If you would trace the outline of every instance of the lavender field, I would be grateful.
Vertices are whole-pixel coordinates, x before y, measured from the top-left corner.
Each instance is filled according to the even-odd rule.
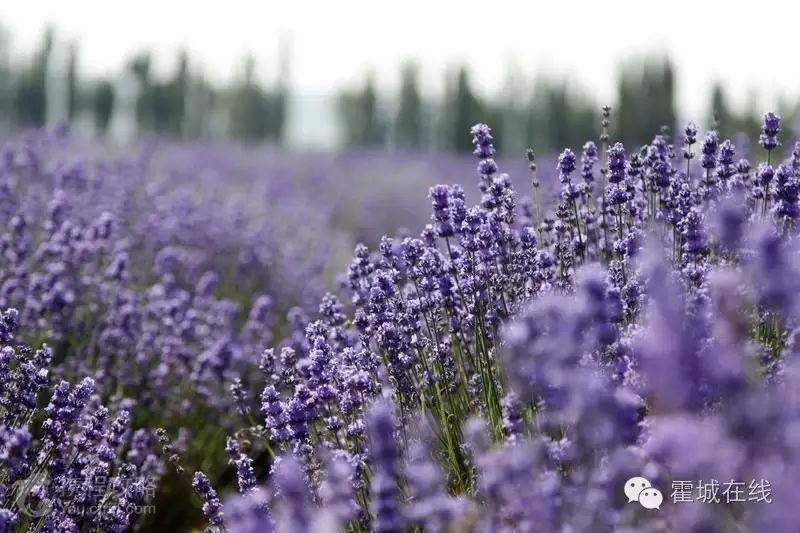
[[[615,114],[605,107],[600,137],[553,154],[498,153],[489,125],[477,124],[462,135],[472,157],[355,151],[331,155],[207,142],[142,141],[122,149],[72,138],[66,131],[41,129],[3,138],[0,170],[0,532],[220,531],[229,533],[366,531],[585,532],[792,532],[800,529],[800,204],[800,150],[774,113],[765,113],[761,130],[733,142],[691,124],[624,146],[609,133]]]

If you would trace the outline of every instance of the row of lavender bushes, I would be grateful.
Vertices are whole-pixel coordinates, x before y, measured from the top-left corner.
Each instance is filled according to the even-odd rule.
[[[687,125],[674,146],[664,134],[633,152],[604,136],[584,145],[580,158],[567,149],[543,176],[529,153],[530,178],[513,182],[498,170],[490,129],[482,123],[471,129],[478,163],[480,200],[473,206],[461,186],[431,187],[432,220],[416,238],[406,232],[382,238],[373,250],[359,244],[340,286],[309,307],[326,283],[324,268],[340,242],[330,198],[312,201],[288,178],[262,183],[236,177],[256,170],[204,163],[201,155],[172,158],[169,175],[155,180],[146,170],[157,156],[145,149],[136,158],[109,166],[63,165],[49,168],[44,153],[58,150],[58,139],[34,137],[8,147],[3,162],[4,220],[0,334],[0,531],[123,531],[150,523],[145,508],[191,484],[210,528],[226,531],[639,531],[794,531],[798,503],[793,484],[800,470],[800,402],[796,399],[798,295],[797,227],[800,144],[788,155],[779,146],[780,118],[765,114],[757,166],[737,157],[733,143]],[[623,481],[642,474],[666,494],[675,480],[770,480],[774,501],[729,504],[666,503],[656,512],[625,503]],[[347,186],[314,178],[306,186],[323,196]],[[367,214],[383,204],[365,201]]]
[[[153,428],[165,427],[189,462],[213,471],[225,480],[225,435],[238,427],[229,386],[256,367],[264,347],[305,323],[335,272],[346,266],[350,239],[391,225],[417,223],[419,210],[408,192],[433,183],[433,175],[451,172],[455,162],[449,158],[400,159],[371,153],[301,155],[269,150],[254,152],[227,145],[143,143],[138,149],[120,153],[108,147],[87,146],[57,130],[32,132],[4,141],[0,168],[1,210],[5,230],[0,237],[0,305],[10,313],[2,365],[3,454],[28,458],[30,443],[5,451],[6,441],[36,441],[47,449],[26,471],[0,476],[3,509],[13,510],[17,527],[34,517],[34,528],[45,527],[40,516],[57,496],[39,483],[60,475],[60,497],[73,515],[98,514],[88,509],[99,504],[106,509],[113,500],[104,496],[119,465],[110,464],[91,474],[79,465],[50,473],[51,454],[40,427],[53,388],[61,387],[65,402],[71,393],[63,382],[84,387],[73,407],[93,412],[104,402],[109,410],[97,424],[121,416],[120,462],[137,445],[143,459],[158,448]],[[194,521],[190,481],[163,471],[155,454],[138,480],[148,486],[147,495],[159,505],[156,516],[137,516],[138,525],[167,530]],[[44,504],[19,502],[35,489]],[[393,172],[376,180],[375,169],[388,166]],[[394,209],[376,208],[389,193]],[[72,501],[79,492],[100,493],[86,500]],[[77,419],[58,435],[81,430]],[[70,462],[76,450],[65,449],[59,452]],[[97,516],[88,521],[94,527],[107,528]],[[34,360],[29,346],[41,347]],[[106,438],[97,433],[91,446]]]

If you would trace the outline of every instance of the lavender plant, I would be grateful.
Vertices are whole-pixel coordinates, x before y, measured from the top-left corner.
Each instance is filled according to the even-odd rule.
[[[766,161],[739,159],[733,142],[687,124],[680,159],[664,131],[642,148],[627,147],[610,137],[611,108],[603,108],[603,136],[576,151],[565,149],[548,171],[528,152],[532,198],[517,195],[510,176],[502,172],[490,127],[479,123],[470,130],[477,166],[477,195],[455,184],[429,188],[431,219],[416,236],[407,230],[382,237],[373,249],[358,243],[344,275],[324,292],[318,257],[273,256],[286,237],[277,226],[264,237],[246,209],[238,216],[146,176],[146,154],[114,171],[123,176],[114,188],[103,179],[111,171],[78,164],[50,169],[41,154],[51,148],[38,137],[7,150],[0,183],[8,193],[4,208],[0,337],[0,530],[122,531],[143,525],[142,508],[152,502],[156,485],[191,487],[208,527],[223,531],[794,531],[797,521],[793,481],[800,468],[798,381],[798,179],[798,148],[779,162],[780,117],[766,113],[760,139]],[[624,483],[643,476],[663,493],[660,510],[627,502]],[[243,294],[230,291],[231,275],[243,273]],[[298,232],[297,239],[312,247],[322,239]],[[153,203],[153,215],[142,218],[138,202]]]
[[[735,146],[710,131],[702,142],[701,173],[692,172],[696,127],[687,125],[683,167],[663,135],[630,156],[619,142],[604,150],[602,195],[594,195],[593,166],[598,159],[595,144],[586,144],[582,158],[583,187],[572,181],[577,157],[566,149],[557,162],[561,193],[539,226],[531,210],[520,213],[510,179],[498,170],[490,128],[480,123],[472,129],[482,196],[479,204],[468,209],[460,186],[431,187],[432,222],[418,236],[384,237],[374,253],[359,245],[342,286],[350,304],[327,295],[317,314],[291,342],[292,357],[279,364],[272,354],[260,410],[266,418],[251,429],[278,464],[291,460],[305,472],[307,523],[333,515],[336,529],[398,531],[405,529],[498,531],[615,530],[792,530],[791,495],[779,501],[778,488],[800,457],[791,429],[795,415],[793,332],[797,323],[794,214],[796,170],[788,159],[770,179],[750,180],[747,161],[734,162]],[[625,479],[644,474],[665,492],[683,480],[762,480],[748,490],[763,497],[774,486],[774,498],[708,505],[696,502],[665,504],[653,514],[622,499]],[[778,127],[772,114],[765,117],[768,153],[775,148]],[[283,507],[279,490],[264,488],[276,495],[271,505]],[[279,512],[276,527],[292,529]],[[333,479],[344,500],[333,497],[332,483]],[[349,485],[342,486],[342,472],[348,472]],[[321,459],[334,454],[338,464]]]

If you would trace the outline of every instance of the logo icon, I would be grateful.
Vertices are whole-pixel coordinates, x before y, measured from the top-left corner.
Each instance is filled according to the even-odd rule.
[[[42,472],[38,472],[27,478],[19,481],[12,485],[11,490],[16,507],[24,514],[30,517],[35,518],[41,517],[47,515],[52,508],[52,504],[50,500],[46,499],[42,499],[38,496],[41,488],[47,483],[47,476]]]
[[[629,479],[625,482],[624,489],[624,493],[628,499],[628,503],[637,502],[647,509],[660,509],[660,506],[663,502],[663,496],[659,489],[654,488],[650,482],[644,477],[637,476]]]

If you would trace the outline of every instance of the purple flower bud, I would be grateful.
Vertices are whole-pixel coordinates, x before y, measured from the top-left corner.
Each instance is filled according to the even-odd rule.
[[[0,342],[7,343],[13,340],[15,331],[16,331],[18,324],[18,311],[12,307],[0,314]]]
[[[194,474],[192,485],[195,490],[203,501],[202,511],[211,524],[220,527],[223,523],[223,518],[224,514],[222,509],[222,505],[215,491],[204,473],[199,471]]]
[[[594,142],[588,141],[583,146],[581,160],[582,166],[581,175],[585,182],[585,183],[590,184],[594,182],[594,176],[593,169],[599,158],[599,154],[598,149]]]
[[[473,138],[472,142],[475,147],[474,154],[481,159],[487,159],[493,157],[495,153],[495,150],[492,142],[493,138],[491,134],[491,129],[485,124],[480,123],[473,126],[470,131]]]
[[[624,147],[621,143],[617,143],[607,150],[609,175],[608,179],[609,183],[617,184],[623,181],[625,174],[625,165],[626,157]]]
[[[240,492],[245,493],[254,490],[256,486],[255,474],[252,461],[246,454],[241,451],[238,441],[232,438],[228,438],[226,446],[226,451],[229,457],[229,464],[236,467],[238,483]]]
[[[558,160],[559,175],[562,183],[568,182],[570,174],[576,169],[576,156],[570,149],[566,149],[559,155]]]
[[[390,404],[384,401],[377,401],[369,411],[368,420],[370,455],[372,470],[371,486],[372,490],[372,499],[371,506],[374,519],[373,526],[374,530],[379,533],[392,533],[402,531],[404,526],[400,506],[400,496],[398,486],[399,469],[398,464],[398,452],[394,429],[394,423]]]
[[[8,509],[4,508],[0,508],[0,532],[6,533],[10,533],[15,531],[15,527],[18,522],[18,518],[17,514]]]
[[[0,464],[6,467],[11,475],[12,482],[15,477],[27,469],[28,452],[32,441],[32,437],[27,427],[11,428],[0,426]]]
[[[689,147],[695,143],[696,143],[698,130],[695,124],[691,121],[686,124],[684,131],[684,143]]]
[[[781,131],[780,124],[780,117],[773,112],[766,112],[763,117],[762,132],[759,138],[759,144],[765,149],[769,151],[773,150],[780,144],[777,138],[778,133]]]
[[[226,499],[224,509],[226,528],[230,533],[273,533],[274,525],[267,509],[267,503],[261,491],[257,490],[243,494],[236,494]]]
[[[706,133],[702,145],[701,167],[707,170],[715,168],[716,164],[716,155],[719,142],[719,138],[717,132],[712,130]]]
[[[281,504],[277,522],[278,530],[299,533],[312,532],[311,526],[313,514],[311,500],[306,477],[300,464],[294,456],[282,457],[276,466],[275,481]]]
[[[320,488],[320,494],[325,505],[333,513],[341,528],[345,526],[352,521],[357,519],[359,515],[359,508],[354,498],[354,486],[355,468],[342,453],[333,457],[328,461],[325,478]]]

